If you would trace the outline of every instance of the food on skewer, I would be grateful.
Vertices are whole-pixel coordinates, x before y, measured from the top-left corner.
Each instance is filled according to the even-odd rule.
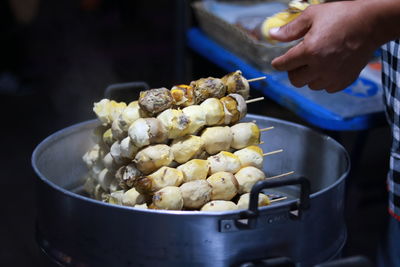
[[[138,100],[140,108],[147,114],[150,116],[154,116],[158,114],[167,109],[171,108],[173,104],[173,99],[171,93],[168,89],[163,87],[163,88],[152,89],[145,91],[140,92],[139,100]]]
[[[235,173],[239,171],[241,167],[240,161],[238,157],[232,153],[226,151],[222,151],[217,154],[209,157],[207,159],[210,169],[209,171],[211,175],[212,174],[223,171],[226,172]]]
[[[105,125],[111,125],[112,121],[113,121],[119,117],[119,116],[123,111],[126,107],[126,103],[122,102],[117,102],[113,100],[106,99],[102,99],[102,100],[94,104],[93,110],[101,122]]]
[[[224,107],[224,124],[227,125],[234,124],[238,122],[240,118],[240,112],[239,112],[237,104],[236,99],[228,95],[229,96],[222,97],[220,100],[222,103]]]
[[[236,106],[239,113],[239,120],[243,118],[244,118],[247,113],[247,104],[244,97],[242,95],[235,93],[231,94],[230,94],[226,97],[229,97],[234,98],[236,102]]]
[[[256,124],[252,122],[245,122],[236,124],[230,127],[226,126],[222,126],[208,127],[202,132],[201,137],[205,144],[205,149],[209,154],[213,154],[217,153],[221,151],[229,151],[230,146],[235,149],[241,149],[251,145],[260,144],[260,130]]]
[[[183,107],[191,106],[196,104],[196,101],[193,87],[189,85],[176,85],[171,88],[171,94],[173,99],[174,105],[174,106]]]
[[[232,173],[228,172],[220,171],[222,172],[217,172],[207,178],[207,182],[211,185],[212,189],[212,193],[211,198],[213,200],[230,200],[234,197],[235,197],[238,192],[239,185],[235,177]]]
[[[216,212],[223,211],[236,210],[238,209],[237,205],[233,202],[232,201],[218,200],[213,200],[204,205],[201,209],[201,211],[207,211]]]
[[[181,185],[180,188],[182,194],[184,205],[185,208],[192,209],[199,209],[205,204],[211,200],[212,190],[212,188],[210,184],[205,180],[195,180],[193,181],[187,182]]]
[[[169,139],[172,139],[186,135],[190,120],[189,119],[183,112],[182,110],[178,109],[167,109],[157,116],[157,118],[161,123],[164,127],[166,132]]]
[[[235,122],[239,119],[245,116],[247,104],[241,96],[237,94],[231,94],[221,99],[213,98],[209,98],[200,105],[195,105],[184,108],[184,110],[176,109],[169,109],[165,110],[155,118],[137,118],[128,128],[128,133],[135,145],[139,147],[143,146],[152,141],[146,135],[149,130],[153,135],[160,134],[162,138],[166,135],[171,139],[188,134],[195,134],[205,125],[209,126],[216,125],[231,124]],[[114,141],[123,139],[127,134],[126,130],[122,129],[119,125],[118,121],[112,121],[111,129],[104,132],[103,137],[105,143],[110,146]],[[159,121],[163,127],[159,127]],[[162,139],[156,142],[163,142]],[[143,143],[138,142],[143,141]]]
[[[104,144],[106,144],[109,149],[111,146],[116,140],[113,135],[111,128],[110,128],[104,132],[103,135],[103,140]]]
[[[206,179],[209,172],[209,165],[207,160],[199,159],[193,159],[177,167],[178,170],[182,171],[183,175],[184,182],[187,182],[195,180],[204,180]]]
[[[232,142],[230,146],[233,148],[237,149],[241,149],[251,145],[258,144],[260,143],[260,131],[258,127],[255,123],[251,122],[247,122],[245,123],[239,123],[232,126],[230,128],[232,132]]]
[[[157,209],[176,210],[181,210],[183,207],[183,197],[180,188],[175,186],[167,186],[156,192],[153,196],[153,204]]]
[[[230,127],[226,126],[214,126],[216,127],[211,127],[207,128],[202,132],[201,137],[203,139],[204,143],[204,147],[207,153],[212,154],[219,153],[217,152],[224,151],[228,151],[231,146],[232,140],[232,132]]]
[[[206,116],[206,125],[208,126],[219,125],[223,124],[225,118],[224,107],[220,100],[216,98],[208,98],[203,102],[199,105],[201,106]]]
[[[253,185],[257,182],[265,179],[266,177],[263,171],[252,166],[248,166],[248,167],[241,168],[235,175],[235,177],[239,184],[239,194],[242,194],[250,192]]]
[[[236,105],[236,100],[242,97],[238,95],[231,95],[222,100],[214,98],[209,98],[199,106],[197,105],[187,107],[182,110],[176,109],[168,109],[164,111],[155,118],[138,119],[132,123],[128,130],[129,135],[136,146],[139,147],[154,143],[163,143],[168,135],[168,139],[172,139],[183,136],[187,134],[195,134],[205,125],[209,126],[219,124],[230,123],[232,119],[236,120],[242,116],[238,109],[233,114],[232,108],[239,109],[240,105]],[[160,140],[152,140],[149,135],[149,131],[152,132],[153,136],[160,135]],[[229,102],[227,110],[224,112],[224,103],[228,103]],[[241,108],[241,113],[245,112],[245,108]]]
[[[119,128],[126,132],[131,124],[138,119],[145,116],[144,112],[140,109],[139,102],[137,101],[131,101],[127,106],[122,112],[118,118],[117,120]]]
[[[94,168],[103,168],[103,165],[102,160],[104,156],[104,152],[100,147],[98,144],[96,144],[85,153],[82,158],[88,168],[88,169],[92,170]]]
[[[260,169],[263,167],[263,152],[261,148],[257,146],[253,145],[249,146],[234,152],[234,156],[235,154],[239,159],[242,168],[243,167],[252,166],[257,168]]]
[[[122,198],[124,194],[124,192],[123,190],[119,190],[111,193],[110,194],[107,200],[108,203],[118,205],[122,205]]]
[[[171,144],[171,148],[174,158],[175,161],[182,164],[202,153],[204,149],[204,142],[202,138],[198,136],[192,135],[186,135],[186,136],[175,139]]]
[[[134,162],[139,170],[144,174],[148,174],[158,169],[163,166],[167,166],[172,163],[173,159],[173,155],[171,149],[168,145],[162,144],[158,144],[160,145],[155,145],[147,147],[141,150],[137,153],[135,157]]]
[[[109,191],[109,188],[111,184],[114,179],[114,176],[112,172],[111,172],[106,168],[99,173],[98,180],[99,184],[104,191]]]
[[[205,112],[203,107],[199,105],[192,105],[182,109],[183,114],[189,119],[189,123],[187,129],[188,134],[197,134],[206,124],[206,112]]]
[[[138,192],[135,188],[131,188],[125,192],[124,193],[122,197],[122,205],[135,207],[134,206],[136,205],[145,203],[146,197]]]
[[[113,121],[117,120],[116,124],[114,128],[126,132],[130,124],[140,117],[147,117],[155,116],[163,111],[172,107],[185,107],[196,104],[200,104],[209,98],[220,98],[224,97],[226,92],[229,94],[240,94],[244,99],[248,99],[249,95],[249,87],[248,83],[253,80],[248,80],[243,77],[241,71],[236,71],[226,75],[221,79],[210,77],[192,81],[190,85],[176,85],[170,90],[163,88],[152,89],[140,92],[139,100],[130,102],[128,106],[125,102],[117,102],[113,100],[103,99],[94,103],[93,110],[101,122],[105,125],[110,125]],[[261,77],[255,80],[266,78]]]
[[[224,96],[226,91],[226,87],[222,80],[218,78],[209,77],[207,78],[202,78],[191,82],[190,85],[194,89],[194,93],[196,101],[196,104],[199,104],[209,98],[220,98]]]
[[[123,130],[119,127],[118,120],[114,120],[111,125],[111,130],[114,138],[118,140],[120,140],[126,137],[127,136],[127,132]]]
[[[131,159],[127,158],[122,157],[121,152],[121,148],[120,143],[119,141],[115,141],[111,147],[109,152],[117,165],[122,165],[127,164],[130,160]]]
[[[133,159],[136,154],[138,150],[138,147],[135,146],[131,140],[131,139],[129,136],[120,141],[120,147],[121,157],[127,159]]]
[[[273,154],[283,151],[279,150],[263,154],[261,149],[255,146],[251,146],[241,150],[236,151],[238,155],[224,150],[214,155],[208,157],[204,160],[198,158],[190,160],[194,156],[201,157],[200,151],[202,151],[202,144],[198,136],[187,136],[173,144],[169,150],[167,145],[161,145],[149,146],[138,152],[134,160],[138,169],[142,172],[146,174],[150,173],[163,166],[177,166],[172,164],[174,159],[176,164],[181,163],[182,165],[176,167],[184,172],[184,180],[187,181],[200,179],[204,179],[207,174],[213,174],[217,172],[224,171],[229,172],[234,174],[244,167],[251,166],[262,166],[264,155]],[[165,152],[156,154],[161,147]],[[151,155],[145,151],[151,151]],[[140,161],[135,160],[140,158]],[[180,158],[178,161],[176,157]]]
[[[138,180],[142,175],[142,173],[137,169],[135,164],[133,163],[128,164],[128,165],[120,167],[117,171],[115,175],[115,177],[118,182],[120,187],[124,189],[129,189],[133,187],[137,179]]]
[[[139,148],[143,147],[150,144],[163,143],[167,141],[167,130],[158,118],[139,118],[131,124],[128,130],[129,137],[134,145]]]
[[[183,174],[179,169],[164,166],[159,169],[153,173],[146,176],[140,178],[135,181],[135,188],[141,193],[148,194],[152,194],[157,191],[168,186],[180,186],[183,182]]]
[[[237,203],[238,209],[248,209],[249,207],[249,203],[250,193],[246,193],[242,195],[241,195]],[[259,207],[264,206],[266,206],[270,204],[270,200],[268,196],[264,194],[260,193],[258,199],[258,205]]]
[[[122,164],[116,162],[112,156],[110,152],[106,154],[103,159],[102,162],[104,165],[104,167],[108,169],[109,171],[114,172],[120,168]]]
[[[263,165],[263,161],[265,156],[271,155],[279,153],[283,151],[282,149],[268,152],[264,154],[261,148],[257,146],[252,145],[236,151],[234,153],[235,156],[239,157],[241,167],[243,167],[252,166],[262,170]]]
[[[242,72],[238,69],[237,71],[227,74],[223,77],[221,79],[225,85],[227,93],[230,94],[234,93],[239,94],[245,99],[248,99],[249,95],[250,88],[248,80],[246,79],[242,76]]]

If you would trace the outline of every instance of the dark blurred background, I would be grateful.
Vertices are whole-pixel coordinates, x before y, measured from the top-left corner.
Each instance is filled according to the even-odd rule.
[[[186,83],[193,79],[210,76],[221,77],[225,72],[185,48],[183,32],[186,25],[196,25],[196,21],[188,7],[184,8],[179,0],[174,1],[116,0],[112,1],[96,0],[1,0],[0,5],[0,88],[2,128],[1,143],[2,174],[0,180],[2,203],[0,207],[0,266],[40,266],[42,261],[34,240],[35,210],[34,174],[30,162],[32,151],[38,143],[53,132],[76,123],[93,118],[92,105],[103,97],[104,90],[109,84],[135,81],[145,81],[152,87],[169,87],[178,83]],[[344,255],[364,255],[372,258],[386,219],[386,195],[384,186],[390,137],[388,129],[384,127],[371,131],[360,158],[360,163],[348,188],[347,217],[349,232],[349,241]],[[251,105],[250,112],[306,124],[293,114],[270,101]],[[359,135],[355,132],[333,134],[340,137],[343,144],[351,151]],[[252,96],[260,96],[258,92],[253,92]]]

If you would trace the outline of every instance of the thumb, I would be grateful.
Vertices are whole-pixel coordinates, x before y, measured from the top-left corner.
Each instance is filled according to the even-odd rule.
[[[284,42],[288,42],[300,39],[301,38],[308,32],[311,27],[311,20],[309,16],[304,13],[299,16],[299,17],[295,19],[291,22],[283,26],[275,28],[270,29],[269,34],[270,38],[279,41]]]

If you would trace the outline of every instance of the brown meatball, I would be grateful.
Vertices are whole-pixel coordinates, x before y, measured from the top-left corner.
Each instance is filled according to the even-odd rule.
[[[228,74],[221,78],[221,79],[227,88],[227,92],[228,94],[235,93],[242,95],[245,99],[248,99],[249,95],[249,91],[250,89],[248,81],[242,76],[242,72],[238,70],[238,71],[233,72]]]
[[[168,89],[163,87],[164,88],[153,89],[145,91],[140,92],[139,103],[140,108],[148,114],[148,115],[153,116],[160,113],[165,110],[171,107],[173,103],[173,99],[171,95],[171,93]]]
[[[194,89],[195,94],[196,104],[198,104],[211,97],[220,98],[224,96],[226,91],[226,87],[222,81],[221,79],[210,77],[206,78],[202,78],[198,80],[194,81],[191,82],[190,87],[191,85]]]

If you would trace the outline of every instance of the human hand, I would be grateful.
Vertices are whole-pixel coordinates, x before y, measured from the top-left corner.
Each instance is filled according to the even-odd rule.
[[[303,38],[299,43],[284,54],[272,60],[272,66],[278,70],[288,72],[289,79],[294,86],[299,87],[307,85],[314,90],[325,90],[331,93],[344,89],[354,81],[372,56],[375,49],[379,46],[372,37],[373,23],[360,1],[345,1],[309,6],[297,19],[282,27],[278,31],[270,30],[271,38],[285,42],[291,41]]]

